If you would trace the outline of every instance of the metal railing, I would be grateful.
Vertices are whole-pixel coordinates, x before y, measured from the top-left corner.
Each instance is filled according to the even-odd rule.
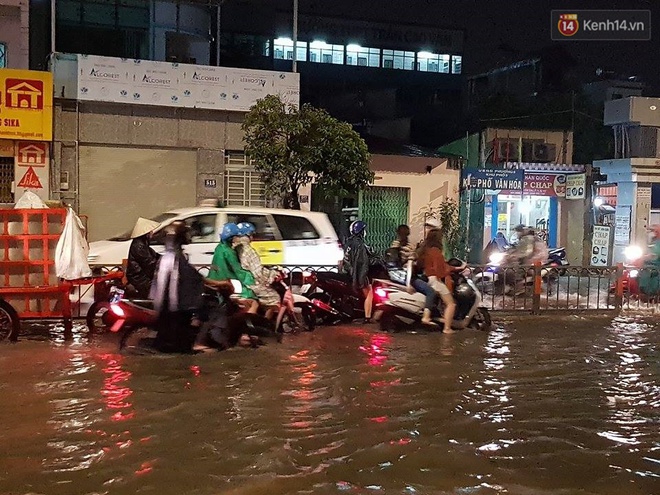
[[[534,314],[551,311],[591,311],[654,310],[660,307],[660,296],[647,296],[640,291],[637,281],[646,274],[660,278],[658,271],[650,268],[634,269],[624,269],[623,265],[604,267],[589,267],[569,266],[548,268],[538,264],[533,266],[509,267],[469,266],[465,276],[472,279],[482,295],[482,305],[493,311],[522,311]],[[305,275],[317,272],[338,272],[337,265],[310,266],[306,265],[279,265],[278,268],[287,274],[286,281],[295,291],[307,282]],[[121,269],[121,267],[94,267],[98,273]],[[197,269],[204,274],[208,273],[210,265],[198,265]]]

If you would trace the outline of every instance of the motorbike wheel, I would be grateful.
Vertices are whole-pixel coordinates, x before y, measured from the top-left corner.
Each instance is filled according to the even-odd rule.
[[[478,330],[485,331],[489,331],[492,325],[492,321],[489,312],[486,308],[478,308],[478,309],[473,318],[470,326]]]
[[[110,303],[106,301],[97,301],[92,304],[89,309],[86,316],[86,323],[88,328],[89,334],[99,334],[106,333],[110,330],[111,326],[107,316],[110,309]]]
[[[379,320],[379,326],[380,330],[384,332],[391,333],[397,332],[400,328],[400,322],[398,318],[391,312],[385,311],[382,315]]]
[[[14,342],[17,341],[20,328],[20,320],[18,315],[14,308],[10,304],[3,300],[0,300],[0,341],[7,340]]]
[[[304,303],[295,305],[295,308],[300,308],[300,317],[302,321],[304,331],[310,332],[314,331],[316,324],[316,317],[314,309],[311,305]]]

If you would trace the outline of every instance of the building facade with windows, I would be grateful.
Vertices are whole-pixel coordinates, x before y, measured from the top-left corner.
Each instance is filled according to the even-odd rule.
[[[27,69],[29,64],[29,0],[0,0],[0,68]]]

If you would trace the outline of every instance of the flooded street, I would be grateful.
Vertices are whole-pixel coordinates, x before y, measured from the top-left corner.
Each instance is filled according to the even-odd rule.
[[[447,337],[439,334],[381,334],[373,327],[326,327],[254,350],[240,349],[220,353],[189,356],[118,355],[111,339],[89,342],[84,338],[66,344],[56,339],[23,338],[17,345],[0,344],[0,493],[64,495],[91,494],[378,494],[660,494],[660,333],[653,320],[530,317],[498,322],[498,328],[489,334],[464,331]]]

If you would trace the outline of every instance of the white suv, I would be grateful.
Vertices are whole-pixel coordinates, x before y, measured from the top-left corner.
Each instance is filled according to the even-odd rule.
[[[210,265],[223,225],[227,222],[251,222],[255,227],[254,246],[265,265],[296,266],[303,268],[319,266],[336,266],[343,256],[337,235],[326,214],[322,213],[291,210],[239,207],[216,208],[212,207],[196,207],[168,211],[152,219],[160,223],[151,241],[153,248],[158,252],[163,252],[164,227],[176,220],[182,220],[191,228],[192,242],[184,248],[192,265]],[[129,233],[106,240],[91,242],[88,260],[90,266],[119,266],[127,257],[131,241]]]

